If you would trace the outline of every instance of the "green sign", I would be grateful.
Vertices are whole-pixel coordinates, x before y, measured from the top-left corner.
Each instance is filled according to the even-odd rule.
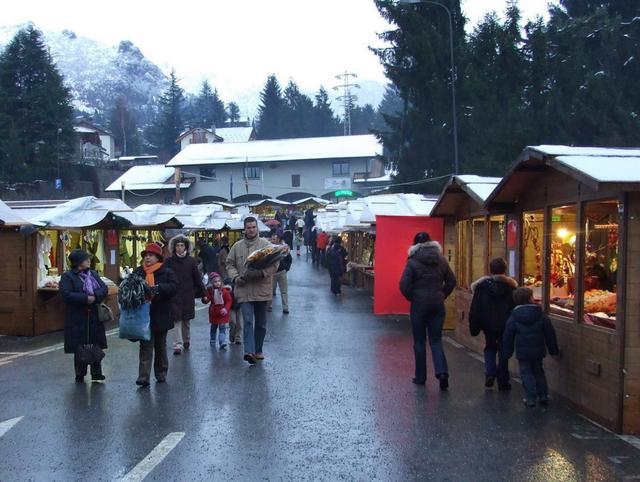
[[[353,191],[349,190],[337,190],[334,195],[336,196],[334,197],[352,197],[353,195]]]

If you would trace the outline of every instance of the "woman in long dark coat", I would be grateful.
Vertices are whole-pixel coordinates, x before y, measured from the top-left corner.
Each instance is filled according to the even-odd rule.
[[[171,312],[172,308],[172,299],[176,292],[177,283],[174,272],[162,264],[162,248],[157,244],[150,242],[142,253],[143,259],[143,266],[136,268],[135,273],[145,280],[151,303],[150,314],[151,341],[140,341],[139,364],[139,374],[136,384],[145,387],[149,385],[151,366],[153,361],[154,372],[157,382],[161,383],[165,382],[168,369],[168,361],[166,349],[167,332],[174,326]]]
[[[70,253],[69,258],[71,269],[63,274],[59,285],[59,291],[66,305],[64,329],[64,353],[75,354],[78,346],[88,343],[98,345],[103,349],[107,348],[105,329],[103,323],[98,320],[98,306],[107,297],[108,291],[106,286],[97,273],[90,269],[90,254],[83,250],[77,249]],[[87,365],[77,362],[74,356],[75,372],[75,381],[79,383],[83,382],[87,372]],[[103,381],[106,377],[102,374],[101,361],[91,365],[91,375],[92,381]]]
[[[341,238],[336,237],[327,252],[326,259],[327,266],[331,280],[331,292],[336,296],[342,296],[341,285],[341,278],[346,272],[346,259],[347,253],[344,247],[343,248]]]
[[[201,276],[196,259],[191,254],[193,246],[190,240],[186,236],[178,235],[169,240],[169,249],[171,256],[166,259],[164,265],[175,273],[178,285],[176,294],[173,299],[172,311],[174,324],[172,332],[174,355],[180,355],[184,347],[185,351],[190,348],[190,322],[195,316],[195,299],[204,297],[205,291]]]

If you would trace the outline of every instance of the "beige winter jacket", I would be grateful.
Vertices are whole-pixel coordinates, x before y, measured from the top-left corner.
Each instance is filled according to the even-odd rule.
[[[269,241],[263,238],[258,237],[252,240],[244,238],[235,243],[231,248],[226,260],[227,276],[234,280],[239,276],[243,275],[247,269],[245,263],[249,255],[253,252],[269,245]],[[272,298],[272,277],[277,271],[279,263],[277,263],[262,271],[264,277],[257,280],[249,281],[243,286],[235,285],[234,292],[234,296],[237,302],[264,301],[270,301]]]

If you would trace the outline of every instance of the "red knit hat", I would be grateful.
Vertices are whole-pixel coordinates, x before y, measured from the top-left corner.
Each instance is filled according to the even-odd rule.
[[[157,256],[159,260],[162,260],[163,258],[162,248],[156,243],[148,243],[145,248],[142,252],[141,254],[143,257],[147,254],[145,253],[149,253],[153,254]]]

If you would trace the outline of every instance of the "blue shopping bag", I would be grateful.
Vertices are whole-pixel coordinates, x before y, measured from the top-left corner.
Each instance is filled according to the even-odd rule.
[[[136,308],[126,309],[120,308],[119,334],[119,338],[128,339],[134,341],[144,340],[148,342],[151,338],[150,321],[150,303],[146,302]]]

